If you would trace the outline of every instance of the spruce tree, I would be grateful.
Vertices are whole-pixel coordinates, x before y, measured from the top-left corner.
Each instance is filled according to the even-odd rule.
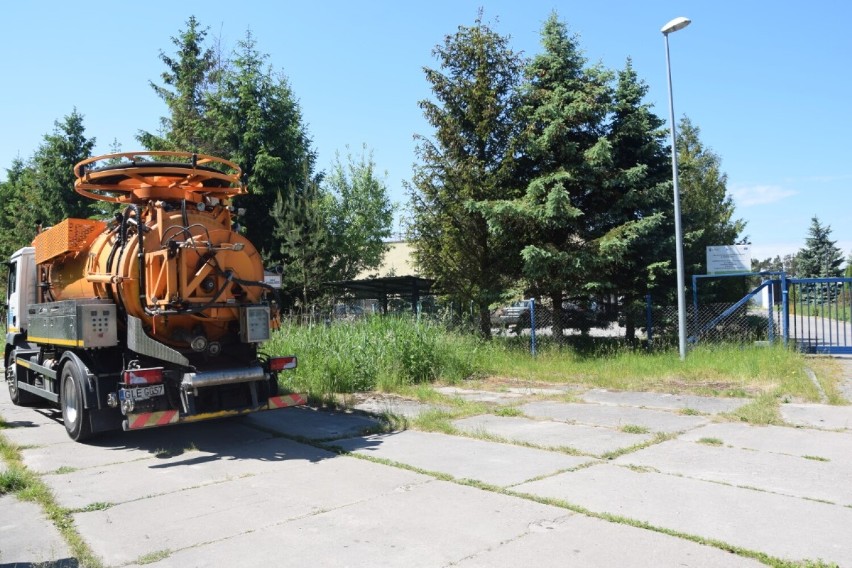
[[[436,279],[438,286],[463,305],[474,304],[480,331],[483,337],[490,337],[490,318],[489,305],[499,297],[509,258],[501,247],[502,243],[489,232],[488,222],[481,207],[485,202],[512,197],[518,192],[512,176],[514,161],[513,142],[517,137],[516,94],[522,66],[521,58],[509,48],[507,38],[498,34],[483,22],[481,11],[473,27],[461,26],[432,51],[439,61],[439,69],[426,68],[425,73],[435,99],[420,101],[425,118],[434,129],[433,136],[417,136],[419,162],[416,166],[410,189],[413,216],[410,231],[416,259],[425,275]]]
[[[815,215],[812,219],[805,245],[797,254],[799,276],[805,278],[840,277],[842,273],[841,265],[844,261],[842,252],[836,245],[836,241],[831,240],[831,227],[827,225],[822,225]]]

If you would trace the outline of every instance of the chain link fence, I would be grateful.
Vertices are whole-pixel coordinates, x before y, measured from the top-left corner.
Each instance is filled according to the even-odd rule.
[[[678,345],[678,307],[671,305],[656,305],[648,299],[645,306],[635,306],[630,314],[616,301],[605,303],[591,301],[584,305],[566,302],[559,311],[546,303],[532,300],[520,300],[490,312],[491,334],[495,339],[506,338],[529,346],[531,353],[546,343],[570,343],[579,339],[644,344],[650,349],[667,349]],[[778,339],[782,333],[780,305],[768,310],[750,302],[737,306],[730,303],[701,304],[696,312],[694,306],[687,306],[687,336],[692,343],[723,343],[750,344]],[[399,297],[388,300],[388,314],[437,323],[453,331],[475,334],[480,332],[479,315],[473,304],[462,306],[456,303],[440,303],[429,296],[415,305]],[[359,321],[383,312],[381,301],[374,299],[359,299],[339,302],[333,305],[317,306],[303,312],[283,313],[282,317],[291,323],[305,325],[328,325]]]

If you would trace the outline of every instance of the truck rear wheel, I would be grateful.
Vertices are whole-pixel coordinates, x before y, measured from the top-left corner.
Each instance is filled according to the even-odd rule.
[[[25,376],[26,370],[18,366],[16,362],[17,354],[17,348],[10,352],[5,371],[11,400],[15,405],[24,406],[32,406],[38,401],[38,397],[27,391],[21,390],[18,385]]]
[[[91,436],[91,424],[89,418],[89,411],[85,408],[83,379],[80,372],[75,364],[70,362],[63,366],[61,374],[61,405],[64,424],[68,434],[74,441],[82,441]]]

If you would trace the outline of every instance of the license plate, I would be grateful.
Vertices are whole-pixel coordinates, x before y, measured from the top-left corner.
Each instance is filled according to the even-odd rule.
[[[119,392],[119,397],[122,401],[128,399],[136,401],[145,400],[158,396],[164,395],[165,391],[165,386],[161,384],[159,385],[153,385],[143,386],[121,389]]]

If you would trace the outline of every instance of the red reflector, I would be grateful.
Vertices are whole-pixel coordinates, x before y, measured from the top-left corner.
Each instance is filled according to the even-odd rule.
[[[297,367],[297,356],[290,356],[288,357],[280,357],[270,358],[269,363],[269,370],[275,372],[287,369],[293,369]]]
[[[123,372],[124,383],[127,385],[150,384],[157,384],[163,382],[163,368],[152,368],[148,369],[137,369],[127,370]]]

